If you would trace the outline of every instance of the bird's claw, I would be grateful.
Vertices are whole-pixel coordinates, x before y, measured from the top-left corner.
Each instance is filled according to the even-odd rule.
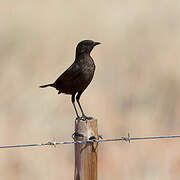
[[[77,115],[76,120],[81,120],[85,121],[86,120],[90,120],[94,118],[92,117],[87,117],[86,115],[82,115],[82,117],[78,116]]]
[[[77,120],[81,120],[81,117],[77,116],[76,119]]]
[[[92,117],[88,117],[84,115],[81,117],[81,120],[86,121],[84,120],[89,120],[94,119]]]

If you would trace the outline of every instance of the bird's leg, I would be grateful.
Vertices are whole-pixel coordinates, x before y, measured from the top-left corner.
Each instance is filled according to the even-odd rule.
[[[72,95],[72,100],[71,98],[73,106],[77,117],[76,116],[76,120],[80,119],[80,115],[79,117],[75,104],[75,94]]]
[[[82,115],[81,119],[83,120],[92,119],[92,117],[88,117],[85,115],[80,103],[80,97],[82,93],[78,93],[76,97],[77,102],[81,111]]]

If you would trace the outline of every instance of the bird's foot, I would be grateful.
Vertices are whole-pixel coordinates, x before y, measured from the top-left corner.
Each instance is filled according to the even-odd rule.
[[[76,120],[81,120],[81,118],[82,117],[78,116],[77,115]]]
[[[82,115],[81,120],[85,121],[86,120],[90,120],[94,118],[92,117],[88,117],[84,115]]]

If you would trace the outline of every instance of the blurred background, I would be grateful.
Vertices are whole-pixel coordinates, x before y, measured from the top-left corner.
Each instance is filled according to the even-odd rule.
[[[50,141],[54,136],[57,141],[71,140],[71,136],[74,130],[74,120],[75,116],[70,96],[58,95],[56,90],[51,88],[39,89],[39,85],[52,82],[74,61],[75,49],[78,42],[85,39],[91,39],[103,43],[96,47],[91,54],[96,64],[96,71],[93,81],[81,98],[81,102],[86,113],[98,119],[99,134],[102,134],[104,138],[111,138],[127,136],[128,131],[132,136],[144,136],[180,134],[180,49],[180,0],[168,1],[169,0],[152,1],[136,0],[132,1],[126,0],[112,1],[102,0],[82,1],[66,1],[62,0],[46,1],[37,0],[29,1],[19,1],[1,0],[0,13],[0,126],[0,145],[10,145],[28,143],[38,143]],[[180,144],[178,139],[169,140],[141,141],[128,143],[122,142],[112,142],[100,144],[99,148],[98,175],[100,180],[119,179],[130,180],[149,179],[160,180],[180,179]],[[23,180],[42,179],[46,180],[73,179],[74,169],[74,145],[60,145],[56,148],[46,147],[11,149],[0,149],[0,179],[7,180]]]

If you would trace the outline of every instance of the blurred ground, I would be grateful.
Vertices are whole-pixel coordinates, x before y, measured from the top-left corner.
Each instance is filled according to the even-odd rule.
[[[70,140],[74,127],[74,112],[69,96],[58,96],[54,89],[39,89],[38,85],[54,81],[74,60],[75,46],[80,40],[90,39],[102,42],[102,45],[97,47],[93,50],[92,55],[95,60],[97,68],[93,81],[81,98],[82,103],[85,111],[98,119],[100,133],[106,138],[126,136],[129,131],[132,136],[146,136],[157,135],[180,134],[180,50],[180,0],[171,1],[165,0],[156,1],[130,0],[108,1],[104,0],[96,1],[65,1],[61,0],[47,1],[5,1],[1,0],[0,13],[0,100],[0,145],[43,142],[50,141],[53,136],[59,141]],[[99,146],[99,180],[119,179],[130,180],[148,180],[152,179],[175,180],[180,178],[180,165],[179,140],[159,140],[147,142],[117,143],[104,143]],[[73,145],[65,145],[55,148],[47,147],[0,150],[0,179],[6,180],[51,179],[72,179],[74,170]]]

